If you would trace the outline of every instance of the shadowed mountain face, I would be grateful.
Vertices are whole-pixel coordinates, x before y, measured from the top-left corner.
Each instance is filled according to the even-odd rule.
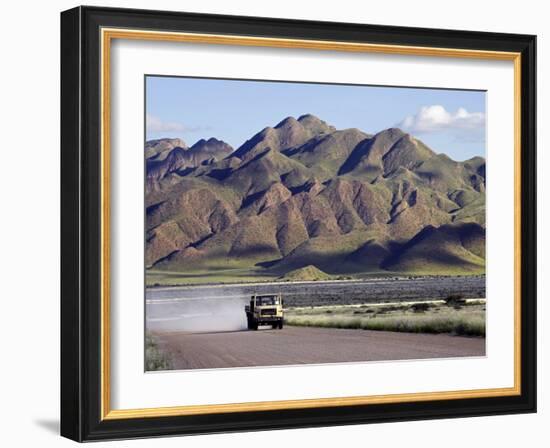
[[[228,143],[213,138],[207,140],[201,139],[189,148],[181,139],[175,139],[157,140],[146,143],[146,162],[147,180],[149,186],[157,186],[157,182],[165,178],[170,174],[175,173],[184,174],[192,171],[199,166],[211,164],[224,158],[234,150]]]
[[[479,156],[463,162],[454,161],[444,154],[437,154],[413,136],[394,128],[371,135],[356,129],[338,130],[313,115],[304,115],[296,119],[289,116],[273,127],[265,127],[235,150],[225,142],[213,138],[199,141],[189,148],[181,139],[163,139],[146,142],[145,150],[147,175],[146,184],[146,263],[149,268],[178,271],[237,268],[261,271],[284,278],[294,272],[322,272],[326,275],[389,272],[428,274],[460,274],[483,273],[485,264],[485,159]]]

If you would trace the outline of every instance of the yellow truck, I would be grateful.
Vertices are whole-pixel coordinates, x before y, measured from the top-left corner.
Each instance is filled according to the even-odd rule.
[[[247,319],[248,330],[257,330],[260,325],[271,325],[273,329],[283,329],[283,302],[281,294],[263,294],[261,295],[252,295],[250,301],[249,305],[245,305],[245,311]]]

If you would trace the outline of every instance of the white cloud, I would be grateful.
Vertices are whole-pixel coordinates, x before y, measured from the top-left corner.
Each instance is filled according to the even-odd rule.
[[[183,133],[211,131],[209,130],[213,129],[209,126],[187,126],[180,122],[164,121],[158,117],[150,114],[146,114],[146,128],[147,132],[156,132],[160,133],[175,132]]]
[[[483,131],[485,124],[485,114],[481,112],[469,112],[464,108],[460,108],[454,113],[448,111],[441,105],[423,106],[416,114],[408,116],[400,122],[397,126],[411,133],[427,133],[441,131],[452,131],[457,135],[461,130],[465,138],[470,137],[471,131]]]
[[[182,132],[186,130],[186,127],[182,123],[163,121],[158,117],[147,113],[146,118],[146,128],[148,132]]]

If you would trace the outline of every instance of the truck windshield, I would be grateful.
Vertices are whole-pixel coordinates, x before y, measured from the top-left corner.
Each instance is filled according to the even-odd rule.
[[[256,297],[256,305],[258,306],[262,306],[277,305],[278,303],[278,297],[276,296],[263,296],[261,297]]]

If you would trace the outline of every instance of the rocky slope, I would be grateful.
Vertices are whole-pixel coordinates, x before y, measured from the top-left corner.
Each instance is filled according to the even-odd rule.
[[[145,149],[147,174],[146,188],[147,226],[146,265],[155,269],[182,271],[229,268],[258,269],[279,276],[309,266],[329,274],[357,274],[382,271],[437,274],[484,273],[485,197],[485,160],[479,156],[461,163],[454,161],[444,154],[437,154],[416,138],[398,129],[386,129],[372,136],[356,128],[338,130],[311,114],[297,118],[288,117],[275,126],[263,129],[236,149],[217,139],[201,140],[190,147],[180,140],[164,139],[147,142]]]

